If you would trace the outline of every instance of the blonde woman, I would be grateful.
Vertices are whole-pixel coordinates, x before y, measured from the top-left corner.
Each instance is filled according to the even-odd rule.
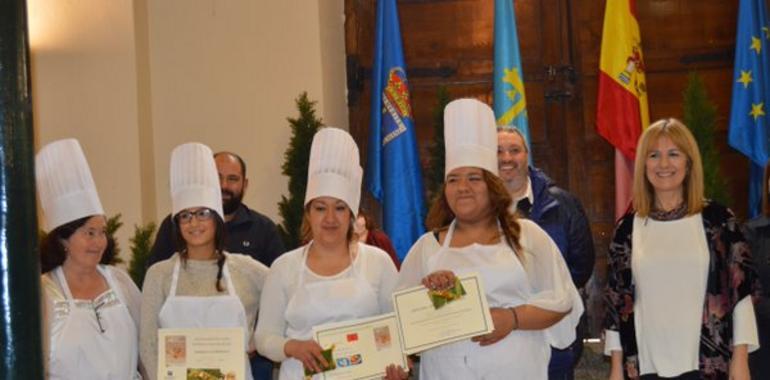
[[[751,297],[755,287],[754,274],[749,249],[732,212],[723,206],[704,199],[703,171],[698,147],[690,131],[678,120],[670,118],[658,121],[645,130],[638,143],[633,190],[633,211],[622,218],[616,228],[609,254],[605,354],[611,355],[611,379],[633,378],[726,379],[749,379],[748,352],[757,348],[757,333]]]

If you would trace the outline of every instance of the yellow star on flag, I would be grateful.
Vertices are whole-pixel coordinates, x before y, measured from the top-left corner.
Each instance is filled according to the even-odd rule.
[[[749,84],[753,81],[751,71],[752,70],[746,71],[741,70],[740,78],[736,81],[742,83],[744,86],[744,88],[747,88]]]
[[[752,40],[750,49],[752,49],[756,51],[758,55],[761,51],[761,40],[758,38],[751,36]]]
[[[757,104],[752,104],[752,109],[750,113],[749,114],[754,118],[755,122],[757,118],[765,115],[764,109],[763,111],[764,104],[765,103],[761,102]]]

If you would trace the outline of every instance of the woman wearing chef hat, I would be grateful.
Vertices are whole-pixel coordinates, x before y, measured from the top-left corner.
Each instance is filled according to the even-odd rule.
[[[140,379],[138,368],[138,327],[140,296],[138,289],[126,273],[106,264],[115,257],[114,241],[106,235],[106,219],[85,157],[77,140],[67,139],[49,143],[36,155],[36,183],[44,219],[48,233],[41,243],[41,255],[45,349],[47,350],[47,379]]]
[[[459,99],[448,104],[444,111],[446,155],[445,182],[442,195],[433,205],[428,216],[427,225],[434,230],[422,236],[410,250],[402,265],[397,288],[405,288],[422,284],[434,290],[453,287],[455,276],[475,272],[480,274],[494,323],[494,331],[488,334],[431,349],[421,354],[420,379],[546,379],[551,346],[563,349],[575,340],[575,328],[583,311],[583,305],[558,248],[545,232],[531,221],[515,218],[508,212],[512,200],[497,173],[497,143],[495,119],[492,110],[486,105],[474,99]],[[389,370],[390,377],[396,377],[396,371]]]
[[[253,351],[252,333],[259,304],[260,294],[268,268],[247,255],[230,254],[224,251],[224,221],[218,175],[211,150],[207,146],[197,143],[179,145],[172,153],[170,169],[170,183],[175,234],[182,250],[166,260],[153,265],[148,271],[143,285],[140,342],[140,354],[152,380],[157,377],[157,329],[162,328],[214,328],[239,327],[243,329],[245,341],[244,353]],[[250,368],[246,359],[247,380],[251,378]]]
[[[273,360],[281,362],[280,379],[303,379],[303,368],[317,372],[327,365],[321,353],[322,349],[311,337],[312,327],[321,324],[350,320],[380,314],[388,310],[397,272],[393,262],[383,250],[358,242],[353,231],[355,213],[359,206],[362,170],[359,164],[359,153],[356,144],[347,132],[336,128],[323,128],[315,134],[311,147],[302,231],[308,244],[281,256],[272,264],[264,289],[256,333],[257,346],[260,353]]]

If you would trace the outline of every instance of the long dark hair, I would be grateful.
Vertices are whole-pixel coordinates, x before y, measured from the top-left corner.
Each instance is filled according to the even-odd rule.
[[[225,240],[225,233],[224,222],[218,213],[212,210],[211,210],[214,216],[215,232],[214,240],[215,244],[215,253],[218,269],[215,286],[217,291],[221,293],[224,289],[221,285],[221,281],[223,273],[223,268],[226,258],[224,254]],[[185,241],[180,229],[178,217],[180,213],[177,213],[173,219],[173,226],[175,239],[177,247],[180,247],[179,256],[185,266],[188,256],[187,242]]]
[[[518,257],[523,258],[519,241],[521,233],[521,228],[514,215],[509,212],[512,203],[512,199],[503,182],[499,177],[487,171],[482,169],[483,174],[483,178],[488,188],[490,203],[494,217],[500,224],[504,236],[503,237],[509,246],[515,250]],[[429,229],[436,231],[447,228],[455,216],[448,203],[445,192],[446,186],[445,182],[433,202],[426,219],[426,224]]]
[[[41,273],[46,273],[63,264],[67,256],[66,250],[62,242],[68,240],[78,229],[84,225],[93,217],[101,217],[101,215],[91,215],[67,223],[57,227],[45,235],[40,242]],[[115,241],[111,236],[107,235],[107,245],[101,257],[100,264],[109,264],[113,259],[115,255]]]

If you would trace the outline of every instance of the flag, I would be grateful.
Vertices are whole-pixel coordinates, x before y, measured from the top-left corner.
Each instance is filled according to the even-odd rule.
[[[649,113],[640,33],[635,11],[635,0],[607,0],[605,10],[601,49],[597,109],[597,132],[613,145],[616,149],[615,169],[616,173],[616,218],[622,216],[628,208],[631,200],[631,184],[636,145],[642,131],[649,123]]]
[[[379,0],[377,4],[375,48],[372,77],[372,89],[370,117],[370,129],[366,175],[366,187],[382,207],[383,229],[390,238],[399,257],[403,259],[411,246],[424,232],[425,206],[423,184],[407,78],[406,74],[397,9],[395,0]]]
[[[511,125],[517,127],[525,137],[527,145],[531,145],[528,122],[522,67],[520,57],[514,9],[512,0],[495,0],[494,45],[494,112],[498,125],[504,126]]]
[[[763,168],[770,157],[770,136],[767,115],[770,98],[770,33],[765,0],[741,0],[739,6],[735,56],[731,111],[728,141],[730,145],[750,159],[749,204],[749,217],[759,214],[762,184]]]

